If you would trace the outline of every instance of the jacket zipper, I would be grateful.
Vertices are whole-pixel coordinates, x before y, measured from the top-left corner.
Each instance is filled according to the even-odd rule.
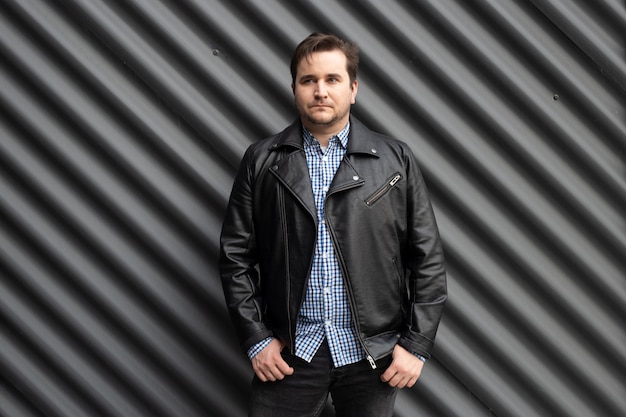
[[[285,234],[283,238],[285,242],[285,259],[289,259],[289,249],[287,228],[286,215],[286,210],[284,202],[284,196],[282,187],[280,187],[278,191],[278,202],[280,209],[280,213],[283,233]],[[291,286],[289,280],[289,271],[287,265],[286,269],[285,274],[287,280],[286,284],[287,296],[288,303],[287,304],[287,316],[290,340],[289,341],[289,350],[294,352],[295,342],[291,330],[292,326],[292,322],[290,314],[290,303],[291,297],[290,290]]]
[[[365,353],[367,361],[368,361],[372,369],[376,369],[377,367],[374,359],[367,349],[361,336],[360,327],[355,312],[356,310],[353,305],[354,303],[351,287],[347,281],[347,275],[345,266],[342,258],[338,257],[339,262],[342,270],[342,275],[348,293],[350,304],[349,302],[352,317],[356,330],[356,335]],[[326,195],[324,203],[325,206],[330,195],[343,190],[352,188],[356,185],[351,183],[351,185],[336,189]],[[334,247],[336,240],[334,236],[334,231],[327,221],[328,230],[331,235],[331,239]],[[397,181],[401,178],[400,174],[397,174],[398,179],[393,178],[389,183],[394,183],[390,186],[394,186]],[[339,254],[340,253],[335,246],[335,253]],[[326,207],[324,207],[325,215],[327,212]]]
[[[356,330],[356,335],[366,355],[366,358],[370,365],[372,369],[376,369],[377,367],[374,359],[368,350],[361,336],[360,326],[355,312],[356,310],[353,305],[354,303],[351,287],[347,281],[347,276],[346,269],[341,258],[338,258],[341,266],[342,272],[342,277],[344,277],[344,282],[349,298],[350,304],[349,302],[353,322],[355,326]],[[328,229],[332,236],[334,232],[330,226]],[[336,247],[335,249],[335,253],[340,253]],[[334,246],[335,239],[332,239]]]
[[[351,287],[347,280],[347,275],[345,266],[341,257],[337,257],[341,267],[342,275],[349,299],[349,304],[353,321],[356,331],[356,335],[365,353],[367,361],[368,361],[372,369],[378,369],[374,359],[368,350],[362,338],[358,318],[357,320],[356,310],[354,306],[354,301]],[[336,240],[334,236],[334,231],[328,222],[327,223],[329,232],[334,246]],[[335,253],[340,254],[340,252],[335,246]],[[327,198],[323,205],[326,205]],[[326,207],[324,211],[326,212]]]
[[[387,181],[384,186],[379,189],[369,197],[365,201],[365,203],[368,207],[372,205],[382,197],[397,184],[397,183],[402,177],[401,173],[397,173]]]

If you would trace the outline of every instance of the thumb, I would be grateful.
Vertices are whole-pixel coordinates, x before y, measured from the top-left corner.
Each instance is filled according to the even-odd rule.
[[[295,372],[294,371],[293,367],[289,366],[289,365],[285,360],[281,358],[279,362],[278,361],[277,366],[281,372],[285,375],[291,375]]]

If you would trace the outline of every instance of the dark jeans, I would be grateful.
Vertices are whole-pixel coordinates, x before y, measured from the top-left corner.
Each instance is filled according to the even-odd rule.
[[[315,417],[321,415],[330,392],[337,417],[392,417],[397,390],[382,382],[380,376],[391,362],[391,355],[376,362],[378,367],[374,371],[366,360],[338,368],[334,368],[327,343],[324,342],[310,364],[284,350],[282,354],[286,362],[294,368],[294,374],[276,382],[262,382],[255,376],[252,383],[252,394],[249,407],[249,417]]]

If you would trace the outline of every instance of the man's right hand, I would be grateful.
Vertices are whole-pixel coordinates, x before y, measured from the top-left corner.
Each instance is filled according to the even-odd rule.
[[[266,347],[254,357],[252,359],[252,366],[255,373],[259,379],[263,382],[281,380],[286,376],[293,374],[294,369],[287,364],[282,357],[280,353],[286,344],[275,338],[274,338],[267,347]]]

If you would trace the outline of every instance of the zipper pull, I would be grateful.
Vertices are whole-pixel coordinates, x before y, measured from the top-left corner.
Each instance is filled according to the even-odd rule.
[[[401,178],[401,176],[402,175],[398,174],[389,182],[389,186],[393,187]]]
[[[375,362],[372,356],[368,355],[367,358],[367,359],[369,362],[372,369],[376,369],[377,367]]]

